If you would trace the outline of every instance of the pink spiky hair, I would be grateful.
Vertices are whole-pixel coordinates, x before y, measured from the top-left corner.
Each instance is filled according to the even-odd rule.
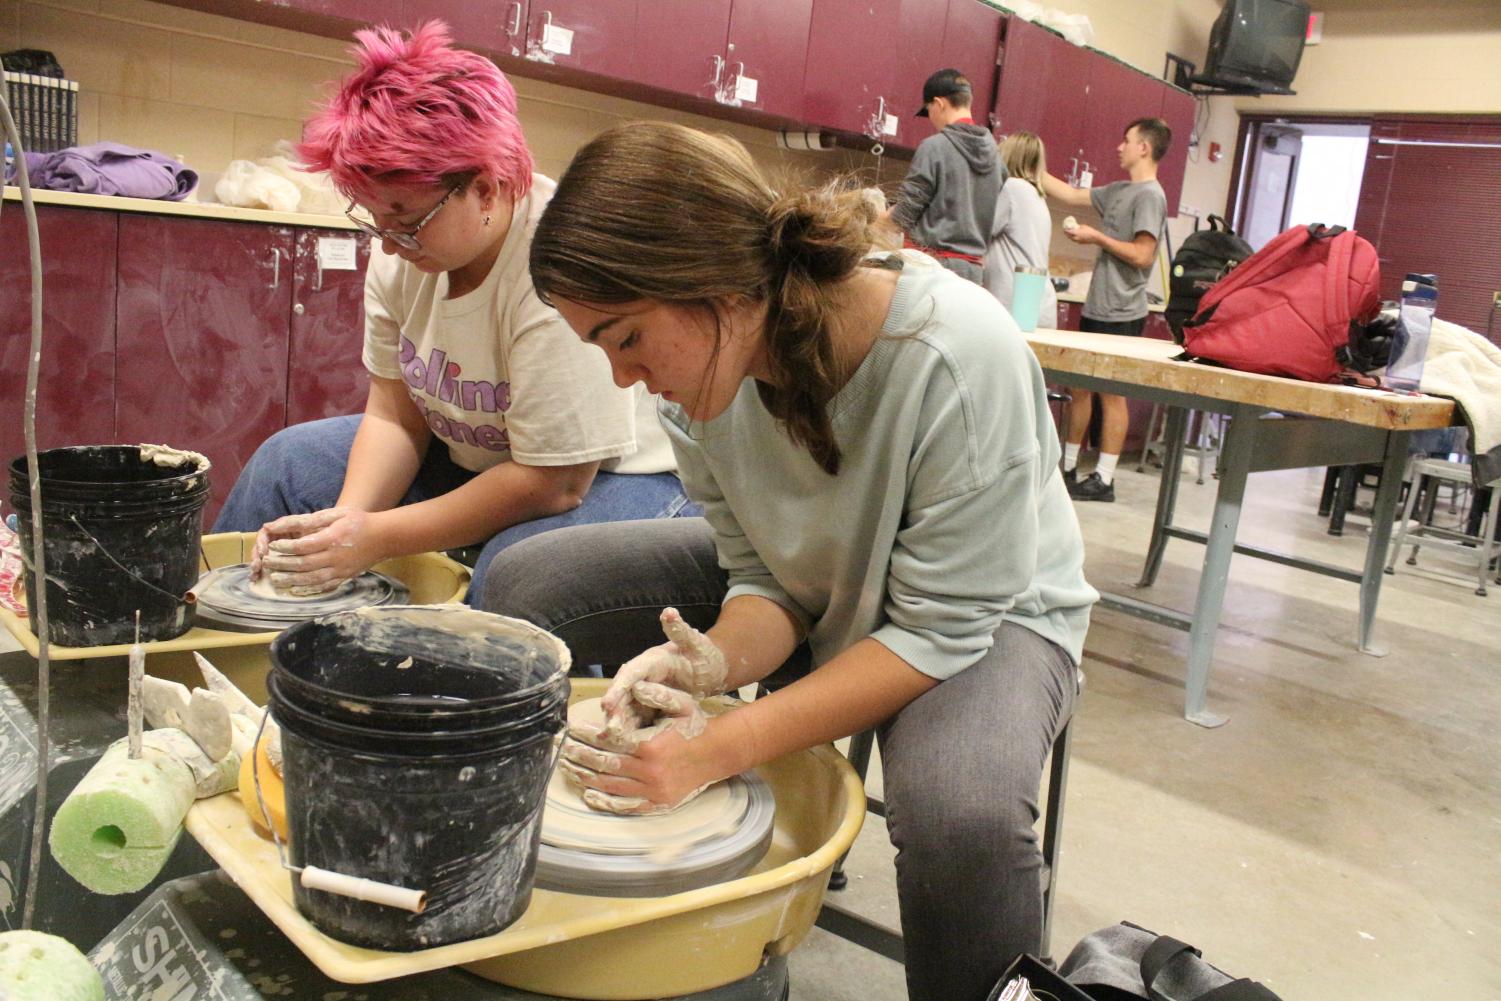
[[[375,183],[438,184],[451,175],[474,171],[493,178],[511,199],[521,198],[530,188],[533,162],[517,117],[516,91],[494,63],[474,53],[452,47],[449,27],[442,21],[428,21],[407,35],[388,27],[360,30],[352,51],[358,68],[341,82],[337,94],[305,123],[303,140],[296,149],[307,169],[328,171],[337,187],[348,195],[370,195]]]

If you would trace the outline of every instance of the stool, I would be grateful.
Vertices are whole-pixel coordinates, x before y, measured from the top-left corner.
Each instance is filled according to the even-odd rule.
[[[1062,821],[1071,745],[1072,716],[1055,738],[1050,755],[1047,804],[1045,811],[1041,851],[1044,863],[1043,914],[1040,952],[1045,958],[1049,953],[1061,841]],[[816,922],[818,927],[897,962],[905,962],[902,936],[826,899]],[[846,756],[862,779],[866,776],[875,739],[875,730],[867,730],[853,736]],[[847,884],[843,856],[836,864],[830,878],[829,890],[842,890]],[[867,794],[867,811],[885,817],[884,801]],[[1082,694],[1083,672],[1078,676]]]
[[[1196,457],[1198,463],[1196,483],[1201,486],[1205,481],[1205,459],[1212,457],[1217,461],[1225,435],[1226,415],[1190,409],[1185,426],[1186,443],[1183,455]],[[1136,467],[1137,472],[1144,471],[1149,458],[1153,454],[1160,455],[1166,451],[1164,409],[1161,404],[1154,404]]]
[[[1425,492],[1425,480],[1435,488],[1446,481],[1457,491],[1461,485],[1467,488],[1472,484],[1472,467],[1466,463],[1414,455],[1409,461],[1404,479],[1410,484],[1396,536],[1392,541],[1385,572],[1394,575],[1397,557],[1403,544],[1412,544],[1412,551],[1405,563],[1416,566],[1418,549],[1424,545],[1463,554],[1476,560],[1477,582],[1476,595],[1487,595],[1486,580],[1490,565],[1501,545],[1496,542],[1495,528],[1501,511],[1501,480],[1491,484],[1489,506],[1479,520],[1474,533],[1429,525],[1426,518],[1417,528],[1408,529],[1418,497]],[[1495,581],[1501,585],[1501,570]]]

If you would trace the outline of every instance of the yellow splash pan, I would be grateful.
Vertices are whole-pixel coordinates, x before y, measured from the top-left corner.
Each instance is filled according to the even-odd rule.
[[[591,1001],[633,1001],[705,991],[753,974],[766,954],[786,955],[805,938],[818,915],[832,867],[853,842],[865,817],[864,785],[842,755],[827,745],[781,757],[757,770],[773,787],[778,806],[769,853],[749,875],[721,884],[658,898],[606,898],[535,890],[528,909],[518,921],[497,935],[409,953],[363,949],[326,937],[298,913],[293,902],[291,875],[281,868],[273,844],[254,833],[236,792],[199,801],[187,814],[186,829],[296,947],[329,978],[346,983],[369,983],[455,966],[518,989]],[[573,683],[573,700],[602,695],[607,681],[581,678]]]
[[[151,674],[201,686],[202,680],[190,657],[192,652],[222,651],[221,655],[209,657],[253,698],[264,701],[263,677],[265,669],[264,651],[278,632],[235,632],[196,626],[177,638],[143,643]],[[409,590],[411,605],[463,601],[472,571],[441,553],[426,553],[381,561],[373,569],[403,582]],[[256,533],[220,533],[202,537],[201,570],[247,562]],[[57,661],[128,656],[129,644],[75,647],[50,644],[48,657]],[[39,644],[27,619],[0,605],[0,622],[32,657],[39,656]],[[260,670],[245,678],[252,661]],[[151,657],[156,654],[172,655],[164,658]]]

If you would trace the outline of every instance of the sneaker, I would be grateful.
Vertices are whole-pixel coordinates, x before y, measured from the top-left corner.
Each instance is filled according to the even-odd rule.
[[[1077,467],[1073,469],[1065,470],[1062,475],[1063,480],[1071,496],[1078,482],[1077,471]]]
[[[1089,501],[1114,502],[1115,498],[1113,484],[1106,484],[1098,473],[1091,473],[1088,477],[1078,483],[1070,490],[1070,494],[1075,500]]]

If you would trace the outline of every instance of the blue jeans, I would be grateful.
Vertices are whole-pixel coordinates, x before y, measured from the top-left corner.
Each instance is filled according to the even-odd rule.
[[[214,532],[257,532],[265,523],[288,514],[308,513],[334,506],[342,489],[349,453],[362,416],[353,415],[308,422],[280,430],[260,446],[238,478],[213,527]],[[466,601],[471,603],[482,591],[486,573],[495,555],[506,547],[538,533],[576,525],[697,515],[699,509],[689,501],[674,473],[624,475],[600,471],[580,506],[566,513],[514,524],[488,539],[478,556]],[[477,475],[453,462],[446,447],[434,442],[400,504],[410,504],[447,494]]]

